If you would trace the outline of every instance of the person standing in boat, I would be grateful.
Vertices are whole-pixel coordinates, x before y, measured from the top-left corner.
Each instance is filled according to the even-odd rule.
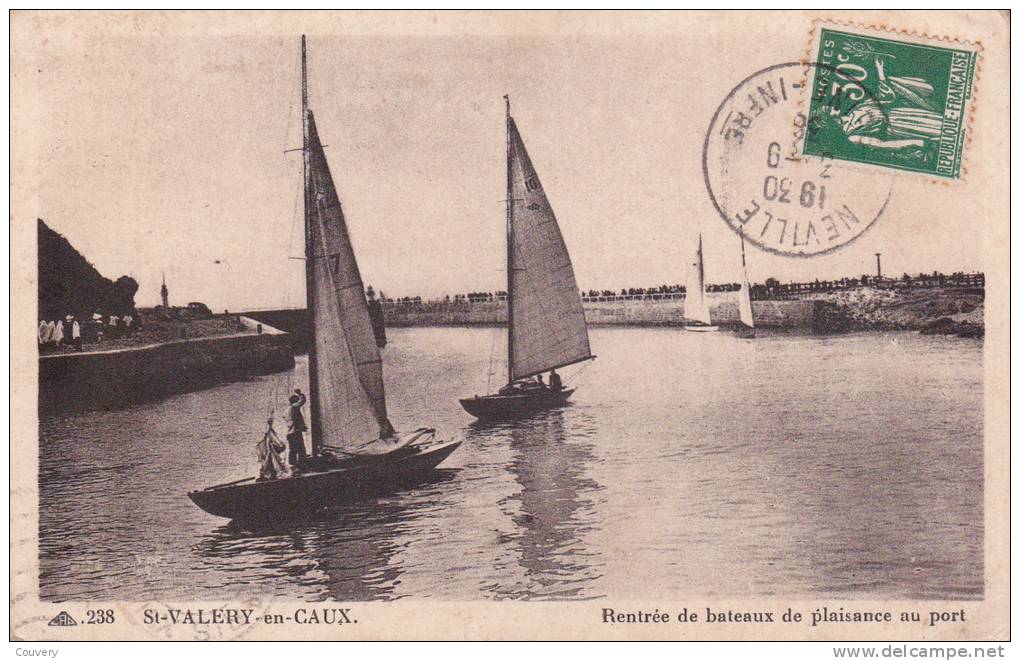
[[[563,389],[562,381],[560,376],[555,369],[551,369],[549,377],[549,386],[553,391],[558,391]]]
[[[296,471],[300,463],[307,457],[303,433],[308,430],[301,410],[307,399],[300,389],[296,389],[294,394],[289,397],[289,430],[287,436],[289,451],[288,461],[291,467],[292,471]]]
[[[280,454],[284,449],[284,445],[279,439],[273,427],[273,420],[271,416],[267,422],[268,428],[262,439],[257,445],[258,458],[260,466],[259,481],[278,479],[286,474]]]

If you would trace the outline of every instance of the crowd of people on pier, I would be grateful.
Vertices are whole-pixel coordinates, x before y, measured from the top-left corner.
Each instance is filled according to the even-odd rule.
[[[421,296],[393,298],[389,298],[381,294],[378,300],[385,305],[408,305],[421,304],[424,302],[432,303],[441,301],[447,303],[476,303],[506,301],[507,292],[503,291],[497,291],[495,292],[472,292],[465,294],[446,295],[442,299],[423,301]]]
[[[863,275],[859,277],[803,282],[781,283],[770,277],[763,283],[751,284],[750,297],[754,300],[774,300],[796,298],[806,295],[865,287],[899,289],[945,287],[964,287],[983,288],[985,283],[984,274],[957,272],[947,274],[936,272],[913,275],[905,274],[897,278]],[[686,296],[686,286],[679,284],[664,284],[656,287],[644,288],[622,288],[618,291],[589,289],[581,292],[583,301],[611,302],[618,300],[644,299],[648,300],[681,299]],[[503,302],[508,294],[503,291],[448,295],[435,299],[423,300],[421,296],[393,298],[383,296],[379,299],[384,306],[407,307],[443,303],[447,304]],[[708,283],[705,288],[707,292],[733,292],[741,290],[741,283]]]
[[[867,287],[886,289],[945,288],[985,288],[985,275],[980,272],[969,273],[957,272],[946,274],[935,271],[931,273],[921,273],[914,276],[905,273],[899,277],[888,277],[863,275],[857,278],[843,278],[832,280],[818,280],[806,282],[780,283],[771,277],[764,284],[751,285],[751,298],[757,300],[797,298],[806,295]]]
[[[411,296],[394,299],[380,296],[379,300],[382,305],[406,305],[421,304],[423,301],[421,296],[409,297]]]
[[[127,313],[120,315],[113,314],[105,315],[98,310],[87,319],[79,319],[73,314],[67,314],[61,319],[51,320],[43,319],[39,321],[37,336],[40,351],[83,351],[84,344],[97,344],[107,340],[135,334],[140,326],[140,320],[134,315]]]
[[[467,301],[472,303],[481,302],[493,302],[506,300],[507,292],[502,290],[494,292],[473,292],[466,294],[456,294],[451,300],[456,301]]]

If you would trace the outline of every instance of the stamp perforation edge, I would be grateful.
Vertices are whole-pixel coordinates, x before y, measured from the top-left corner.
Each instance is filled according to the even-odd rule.
[[[961,152],[959,177],[934,176],[926,172],[839,159],[839,167],[874,173],[877,168],[883,170],[894,176],[922,180],[934,185],[951,186],[965,184],[969,172],[968,163],[973,134],[984,47],[981,41],[930,33],[923,30],[893,27],[884,23],[860,22],[835,18],[812,18],[801,62],[807,67],[814,63],[812,57],[816,40],[820,35],[821,25],[865,33],[861,36],[885,39],[895,35],[905,38],[910,43],[918,45],[931,45],[943,48],[952,48],[954,44],[964,50],[970,50],[975,56],[971,86],[964,122],[964,136]],[[810,98],[812,91],[805,68],[805,75],[801,80],[801,93],[796,101],[798,110],[806,116],[809,109],[807,102]],[[804,154],[799,140],[795,138],[792,142],[790,157],[810,159],[822,157],[812,154]],[[792,134],[796,135],[797,127],[791,127]],[[803,141],[808,138],[805,131]]]

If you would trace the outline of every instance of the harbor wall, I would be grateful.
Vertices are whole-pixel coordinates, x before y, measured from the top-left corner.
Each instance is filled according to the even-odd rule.
[[[294,366],[294,353],[289,334],[263,324],[263,332],[185,340],[115,350],[45,355],[39,358],[39,405],[41,411],[109,409],[209,387],[221,383],[289,369]]]
[[[417,304],[388,304],[383,308],[386,327],[446,326],[467,325],[499,325],[507,323],[506,302],[465,302],[428,302]],[[683,299],[666,299],[662,300],[587,301],[583,303],[588,323],[594,326],[628,325],[637,326],[679,326],[684,324]],[[823,303],[819,301],[795,300],[768,300],[752,302],[756,323],[760,327],[813,330],[822,314]],[[250,311],[247,316],[284,329],[293,334],[296,351],[307,350],[307,343],[310,336],[310,325],[306,309]],[[713,322],[725,325],[737,324],[739,316],[735,293],[708,293]]]
[[[472,303],[424,303],[412,306],[394,306],[384,309],[387,326],[483,325],[506,324],[506,306],[504,302],[476,302]],[[593,326],[629,325],[634,326],[679,326],[685,323],[683,298],[662,300],[586,301],[583,305],[587,322]],[[756,324],[763,327],[812,329],[816,320],[816,310],[819,306],[817,301],[792,300],[788,301],[756,301],[752,303]],[[713,323],[732,325],[739,321],[738,307],[734,293],[708,294]]]
[[[311,320],[307,309],[293,309],[261,310],[242,313],[248,318],[254,319],[258,322],[280,329],[288,333],[295,353],[308,353],[312,339],[312,331]]]
[[[911,330],[979,335],[983,332],[984,289],[955,287],[923,288],[900,290],[860,287],[843,291],[821,292],[797,299],[752,301],[752,306],[757,327],[819,333],[876,330]],[[387,301],[383,306],[385,324],[390,327],[496,325],[506,324],[506,305],[503,301],[480,302],[465,301],[405,303]],[[590,298],[583,303],[587,320],[592,326],[682,326],[684,298],[658,295],[608,299]],[[295,352],[307,352],[311,336],[311,323],[305,309],[278,309],[247,312],[246,316],[290,332]],[[723,325],[735,325],[739,319],[736,292],[711,292],[707,294],[713,321]]]

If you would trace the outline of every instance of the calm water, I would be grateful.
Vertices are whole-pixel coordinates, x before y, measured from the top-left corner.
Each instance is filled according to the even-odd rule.
[[[340,508],[288,529],[256,533],[240,530],[196,508],[185,492],[254,473],[254,449],[272,401],[282,402],[288,387],[305,385],[307,362],[302,357],[294,374],[269,376],[118,411],[48,418],[41,421],[40,588],[43,599],[234,599],[261,594],[297,599],[550,599],[764,595],[863,598],[978,598],[983,592],[982,351],[980,342],[903,333],[817,337],[776,334],[743,341],[727,333],[697,334],[670,329],[596,329],[591,333],[596,362],[564,375],[579,387],[571,406],[513,424],[478,427],[458,406],[457,397],[485,392],[490,350],[504,347],[501,331],[492,329],[392,329],[384,355],[391,416],[398,429],[431,425],[466,442],[444,465],[452,469],[437,483],[354,507]]]

